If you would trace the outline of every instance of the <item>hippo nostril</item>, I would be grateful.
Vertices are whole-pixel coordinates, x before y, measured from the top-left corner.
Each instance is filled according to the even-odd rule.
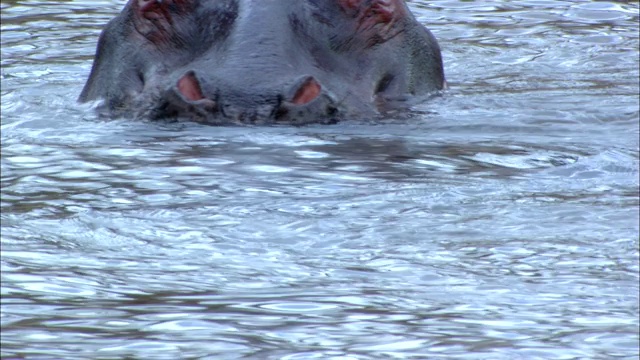
[[[200,83],[193,71],[188,71],[178,79],[174,85],[170,86],[163,91],[158,98],[158,104],[150,111],[149,116],[152,118],[163,118],[188,117],[197,121],[207,122],[213,116],[219,112],[218,104],[216,100],[205,97],[202,90]]]
[[[294,104],[299,105],[303,105],[308,103],[312,101],[317,98],[320,94],[322,90],[321,86],[316,79],[311,76],[309,76],[302,81],[298,86],[293,96],[290,101]]]
[[[195,101],[201,100],[205,98],[202,93],[200,85],[193,71],[189,71],[178,80],[177,84],[177,88],[180,93],[188,100]]]
[[[383,92],[387,90],[394,78],[391,74],[385,74],[379,81],[376,86],[374,94],[378,94]]]
[[[285,92],[283,96],[278,97],[278,101],[270,116],[277,123],[283,123],[299,125],[316,122],[323,123],[335,123],[342,114],[343,108],[332,92],[322,86],[313,76],[305,75],[297,80],[294,85],[288,87],[289,92]]]

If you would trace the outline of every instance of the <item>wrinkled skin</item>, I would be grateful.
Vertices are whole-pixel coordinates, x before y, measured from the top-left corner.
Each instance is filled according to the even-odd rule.
[[[211,124],[274,123],[290,124],[329,123],[344,119],[369,117],[412,96],[427,95],[443,88],[445,84],[440,50],[434,36],[414,19],[403,0],[130,0],[119,16],[109,22],[101,35],[91,74],[80,96],[81,102],[104,98],[103,112],[111,116],[128,116],[150,118],[184,118]]]

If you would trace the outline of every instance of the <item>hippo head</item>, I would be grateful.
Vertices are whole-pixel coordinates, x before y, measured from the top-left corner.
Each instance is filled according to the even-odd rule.
[[[411,95],[424,95],[442,89],[445,83],[439,46],[431,33],[414,19],[403,0],[130,0],[119,16],[109,22],[101,34],[91,74],[80,96],[80,102],[104,98],[103,109],[111,116],[127,116],[151,118],[185,118],[211,124],[281,123],[285,124],[328,123],[347,118],[371,117],[388,104]]]

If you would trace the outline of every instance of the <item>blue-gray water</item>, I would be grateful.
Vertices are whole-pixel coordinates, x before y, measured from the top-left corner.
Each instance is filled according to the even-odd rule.
[[[412,1],[410,6],[441,42],[450,89],[445,95],[415,107],[413,118],[302,127],[210,127],[191,123],[173,124],[142,121],[97,119],[90,106],[74,103],[88,73],[100,28],[119,11],[125,1],[2,1],[1,266],[2,359],[579,359],[637,359],[639,351],[638,181],[639,149],[639,7],[637,1]]]

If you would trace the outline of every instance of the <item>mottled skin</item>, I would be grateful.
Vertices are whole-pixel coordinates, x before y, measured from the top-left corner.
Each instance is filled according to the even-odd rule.
[[[102,111],[110,116],[127,116],[151,118],[185,118],[211,124],[266,123],[300,124],[317,122],[328,123],[343,119],[375,116],[381,108],[412,95],[426,95],[443,88],[445,83],[440,50],[434,36],[413,17],[403,0],[130,0],[119,16],[109,22],[101,35],[91,74],[80,96],[79,101],[105,99]]]

